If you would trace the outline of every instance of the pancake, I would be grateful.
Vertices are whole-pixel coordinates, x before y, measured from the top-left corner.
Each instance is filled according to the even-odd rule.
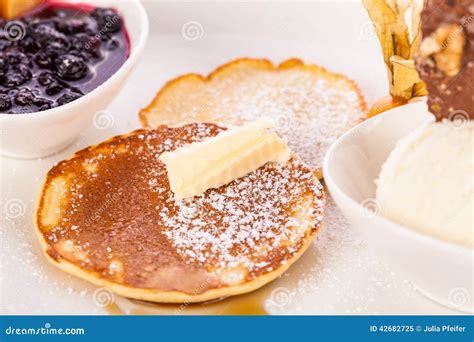
[[[241,58],[219,67],[206,77],[196,74],[187,74],[168,82],[158,93],[152,101],[139,115],[143,127],[156,127],[162,124],[179,124],[189,122],[213,122],[227,126],[255,120],[263,116],[273,118],[277,132],[288,139],[290,147],[310,166],[318,169],[319,176],[325,153],[338,137],[352,127],[366,118],[366,104],[355,82],[342,75],[331,72],[319,66],[306,64],[297,59],[290,59],[276,66],[266,59]]]
[[[70,159],[60,162],[48,172],[38,202],[36,217],[37,232],[46,255],[53,264],[70,273],[129,298],[166,303],[187,303],[205,301],[252,291],[275,279],[290,267],[310,245],[322,221],[324,197],[323,189],[314,173],[294,155],[287,163],[269,163],[243,177],[217,189],[209,189],[202,196],[176,201],[170,191],[165,165],[157,159],[164,151],[171,151],[185,144],[200,141],[207,137],[214,136],[225,129],[214,124],[196,123],[177,127],[161,126],[153,130],[140,130],[114,138],[76,153]]]

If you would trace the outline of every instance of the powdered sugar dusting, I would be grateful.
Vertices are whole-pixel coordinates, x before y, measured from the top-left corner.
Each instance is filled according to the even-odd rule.
[[[349,86],[347,80],[343,79],[335,81],[329,81],[323,78],[315,78],[304,73],[288,73],[279,78],[279,88],[271,86],[271,80],[261,83],[256,92],[241,94],[244,101],[238,103],[236,114],[246,121],[252,121],[264,115],[273,119],[278,133],[289,140],[289,146],[300,155],[302,159],[312,167],[321,167],[326,152],[339,136],[360,121],[363,114],[360,108],[360,100],[357,93]]]
[[[269,163],[244,177],[240,178],[221,188],[208,190],[203,195],[176,201],[168,186],[155,186],[153,179],[166,178],[166,170],[163,163],[151,173],[153,177],[149,183],[153,191],[163,194],[167,199],[156,206],[162,221],[163,233],[188,263],[196,263],[207,266],[211,266],[221,270],[242,267],[251,272],[258,272],[263,269],[272,270],[275,259],[268,258],[269,253],[276,250],[282,258],[278,262],[286,260],[298,251],[304,241],[322,221],[323,189],[311,170],[295,157],[285,164]],[[193,141],[199,141],[209,134],[206,124],[195,124],[187,127],[197,127],[198,134],[194,134]],[[165,150],[173,150],[183,145],[183,141],[167,139],[165,143]]]
[[[245,67],[238,66],[230,67],[219,77],[214,77],[206,82],[204,86],[196,87],[191,94],[188,88],[176,86],[168,88],[160,97],[155,107],[146,110],[150,126],[161,123],[174,124],[182,122],[195,122],[204,121],[221,123],[227,126],[252,121],[265,116],[273,119],[278,133],[289,140],[289,146],[311,167],[321,167],[325,153],[338,137],[365,118],[365,104],[355,84],[343,77],[316,69],[293,68],[282,70],[255,69],[251,64]]]
[[[310,229],[320,224],[322,214],[321,185],[315,182],[313,174],[298,161],[291,160],[292,166],[270,163],[222,189],[209,190],[206,195],[178,201],[174,201],[170,192],[167,201],[174,209],[160,208],[165,228],[164,233],[189,262],[211,263],[223,269],[233,268],[242,266],[249,270],[271,266],[273,260],[267,258],[268,253],[284,245],[288,245],[285,252],[291,255],[299,250],[299,246]],[[290,203],[294,212],[304,213],[297,218],[287,211]],[[307,187],[311,184],[314,188]]]
[[[298,251],[305,240],[322,221],[323,189],[313,172],[295,157],[285,164],[269,163],[255,171],[218,189],[210,189],[203,195],[177,201],[168,186],[156,181],[167,177],[166,170],[163,164],[151,170],[148,184],[153,191],[167,197],[155,207],[162,221],[163,233],[186,261],[186,263],[198,264],[222,270],[243,267],[250,272],[271,271],[275,267],[274,262],[284,262]],[[211,135],[208,124],[199,123],[181,127],[186,131],[180,135],[184,138],[166,139],[162,147],[153,154],[156,159],[165,151],[171,151],[187,143],[200,141]],[[269,253],[278,250],[281,260],[268,258]],[[155,150],[156,146],[147,143],[148,150]]]
[[[44,232],[45,238],[52,249],[52,255],[61,255],[79,266],[101,271],[102,276],[121,283],[133,271],[134,286],[141,284],[145,287],[162,286],[162,284],[146,282],[162,279],[159,275],[162,269],[177,268],[210,272],[226,283],[243,282],[277,269],[298,253],[322,222],[324,200],[323,189],[314,173],[294,155],[287,163],[270,163],[222,187],[207,190],[203,195],[177,201],[170,189],[165,165],[159,160],[160,154],[217,134],[225,129],[213,124],[195,123],[174,128],[162,126],[155,130],[137,131],[91,148],[66,161],[60,163],[50,171],[51,185],[57,189],[65,204],[61,209],[60,220]],[[109,272],[114,263],[120,266],[117,271]]]

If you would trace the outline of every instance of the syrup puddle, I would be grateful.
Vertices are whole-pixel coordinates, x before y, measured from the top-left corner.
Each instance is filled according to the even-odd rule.
[[[123,298],[117,298],[117,303],[109,304],[105,309],[109,315],[266,315],[268,314],[264,307],[265,300],[270,297],[271,291],[271,287],[264,287],[253,292],[246,294],[219,299],[212,301],[200,303],[168,304],[159,304],[148,302]]]

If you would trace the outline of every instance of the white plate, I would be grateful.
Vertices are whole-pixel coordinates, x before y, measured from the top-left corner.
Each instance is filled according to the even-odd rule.
[[[167,80],[186,72],[206,72],[231,59],[244,56],[267,57],[277,62],[290,57],[300,57],[306,60],[349,75],[359,83],[369,103],[387,93],[386,74],[377,40],[371,30],[368,18],[360,3],[338,2],[331,1],[311,3],[173,3],[145,2],[150,18],[150,37],[142,59],[122,91],[108,109],[112,121],[100,129],[93,127],[83,133],[77,142],[58,155],[38,160],[24,160],[0,159],[1,180],[0,281],[0,312],[11,314],[100,314],[105,312],[93,298],[95,288],[84,281],[71,277],[49,264],[43,255],[33,229],[33,211],[36,197],[44,175],[54,163],[67,157],[78,149],[139,127],[137,111],[148,104],[156,92]],[[270,297],[267,308],[271,313],[296,314],[450,314],[454,312],[426,299],[414,290],[412,286],[373,255],[333,205],[329,205],[326,225],[322,230],[316,243],[287,274],[264,289],[264,294]],[[182,34],[183,28],[197,27],[197,37],[189,33]]]

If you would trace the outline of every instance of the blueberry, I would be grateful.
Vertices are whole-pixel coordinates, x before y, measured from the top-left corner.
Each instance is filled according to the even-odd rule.
[[[82,96],[85,94],[78,88],[69,86],[68,84],[64,84],[65,87],[69,87],[69,91],[75,93],[80,94],[78,95]]]
[[[52,96],[57,94],[61,92],[64,88],[61,84],[57,82],[53,82],[47,86],[45,91],[47,95]]]
[[[57,102],[58,106],[61,106],[68,103],[73,101],[81,97],[82,95],[82,94],[75,92],[71,91],[67,91],[57,99]]]
[[[96,8],[91,14],[92,18],[93,16],[97,22],[100,31],[114,33],[120,31],[122,27],[122,20],[120,16],[113,10],[108,8]]]
[[[12,44],[12,42],[8,40],[4,39],[3,40],[0,36],[0,50],[3,51],[10,47]],[[1,29],[0,31],[1,33]]]
[[[56,81],[56,78],[53,73],[46,71],[39,74],[37,79],[38,79],[39,84],[43,86],[47,86]]]
[[[87,28],[87,23],[81,20],[77,19],[69,19],[71,20],[63,21],[59,22],[57,26],[58,31],[59,31],[66,34],[73,34],[81,32],[84,32]]]
[[[106,42],[112,39],[112,36],[108,34],[104,33],[106,34],[102,34],[101,36],[101,40],[104,42]]]
[[[46,18],[34,18],[30,20],[30,25],[33,30],[35,30],[39,28],[40,27],[48,27],[52,29],[57,29],[58,19],[53,16],[54,17]]]
[[[53,58],[48,54],[45,52],[40,52],[36,55],[35,60],[36,63],[39,67],[47,69],[52,69],[54,64],[53,62]]]
[[[8,62],[12,65],[20,64],[24,64],[29,65],[30,63],[29,59],[24,53],[17,51],[11,51],[13,52],[8,52],[6,56],[8,60]]]
[[[23,75],[16,69],[12,68],[1,78],[0,83],[7,87],[14,87],[19,86],[26,82],[27,81]]]
[[[28,36],[18,42],[19,46],[21,47],[27,52],[33,53],[37,53],[41,48],[40,44],[32,37]]]
[[[52,101],[48,99],[37,97],[39,98],[35,98],[34,103],[39,109],[39,111],[41,111],[49,109],[53,107],[53,101]]]
[[[32,76],[32,74],[30,68],[27,66],[22,64],[15,66],[16,71],[22,75],[25,80],[26,81],[31,80]]]
[[[0,94],[0,112],[5,112],[9,109],[10,109],[12,105],[11,100],[9,96],[5,94]]]
[[[17,88],[12,88],[8,90],[7,94],[12,98],[14,98],[19,91],[19,89]]]
[[[48,43],[45,48],[44,50],[46,54],[48,54],[51,58],[55,58],[62,54],[66,53],[69,47],[68,46],[67,42],[59,41],[53,41],[49,43]]]
[[[47,41],[47,38],[59,37],[63,34],[57,30],[57,24],[59,19],[52,17],[48,19],[40,18],[31,18],[28,24],[27,36],[31,36],[37,40],[39,39]]]
[[[2,57],[0,57],[0,77],[5,75],[7,73],[9,66],[6,59]]]
[[[66,42],[67,40],[66,36],[63,34],[57,31],[52,25],[43,23],[38,25],[33,29],[32,35],[40,45],[43,46],[53,41],[59,41]]]
[[[25,89],[19,91],[15,98],[15,102],[17,105],[24,106],[30,106],[32,105],[35,98],[34,94],[29,90]]]
[[[39,106],[47,104],[51,104],[54,102],[50,100],[42,97],[37,97],[35,98],[33,103],[38,106]]]
[[[77,80],[85,77],[88,72],[87,66],[82,57],[70,54],[66,54],[56,58],[55,63],[57,74],[62,78],[68,80]]]
[[[100,57],[100,48],[101,42],[100,38],[83,33],[74,35],[71,39],[71,49],[78,51],[86,52],[90,54],[95,57]]]

